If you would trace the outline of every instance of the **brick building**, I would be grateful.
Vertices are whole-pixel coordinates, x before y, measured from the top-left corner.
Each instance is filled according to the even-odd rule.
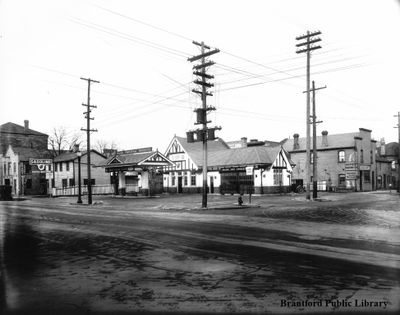
[[[399,165],[398,161],[399,153],[399,144],[395,142],[385,144],[384,140],[381,140],[377,145],[376,159],[377,189],[393,189],[397,188],[398,182],[398,174]]]
[[[13,194],[18,196],[23,195],[47,194],[47,190],[48,184],[46,180],[48,169],[40,167],[37,165],[31,165],[30,159],[48,159],[52,156],[47,148],[48,140],[48,135],[29,128],[29,120],[24,120],[24,126],[9,122],[0,126],[0,185],[11,185]]]
[[[329,135],[327,131],[323,131],[321,136],[317,136],[317,146],[318,190],[339,190],[368,191],[376,189],[376,162],[375,157],[376,145],[376,141],[371,138],[371,130],[360,128],[358,132]],[[283,146],[290,154],[290,158],[296,165],[293,172],[293,183],[305,185],[306,181],[306,138],[300,138],[298,134],[295,134],[293,139],[286,140]],[[311,171],[314,157],[311,155]],[[310,182],[312,182],[312,170],[310,176]]]

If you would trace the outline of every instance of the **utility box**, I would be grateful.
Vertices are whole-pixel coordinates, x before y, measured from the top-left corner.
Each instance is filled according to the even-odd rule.
[[[202,141],[204,140],[204,136],[205,134],[203,130],[198,130],[196,131],[197,137],[197,141]]]
[[[197,124],[203,124],[205,123],[205,119],[206,115],[205,116],[206,111],[202,108],[199,108],[195,109],[195,111],[197,115]]]
[[[212,129],[208,129],[207,132],[207,140],[214,140],[216,139],[215,134],[215,129],[211,128]]]

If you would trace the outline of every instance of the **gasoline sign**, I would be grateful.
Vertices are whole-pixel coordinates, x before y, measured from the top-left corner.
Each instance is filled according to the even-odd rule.
[[[52,160],[50,159],[42,159],[30,158],[29,161],[29,165],[40,165],[42,164],[47,165],[52,164]]]

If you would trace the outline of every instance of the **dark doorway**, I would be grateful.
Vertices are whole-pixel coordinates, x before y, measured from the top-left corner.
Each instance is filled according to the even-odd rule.
[[[182,193],[182,176],[179,176],[178,179],[178,193]]]
[[[373,170],[372,173],[372,190],[375,190],[375,174]]]
[[[210,178],[210,193],[214,193],[214,178],[212,175]]]
[[[360,191],[363,191],[363,184],[362,186],[363,180],[363,171],[360,171],[359,174],[359,179]]]
[[[5,184],[6,186],[10,186],[10,179],[6,178],[5,180]]]

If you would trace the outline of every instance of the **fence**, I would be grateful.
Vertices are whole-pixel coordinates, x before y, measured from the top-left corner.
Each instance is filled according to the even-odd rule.
[[[72,187],[58,188],[52,188],[52,195],[53,197],[60,196],[77,196],[78,194],[78,186],[70,186]],[[92,194],[94,195],[109,194],[114,194],[114,186],[110,184],[111,185],[93,185],[92,188]],[[87,195],[88,190],[86,185],[82,185],[81,190],[82,195]]]

